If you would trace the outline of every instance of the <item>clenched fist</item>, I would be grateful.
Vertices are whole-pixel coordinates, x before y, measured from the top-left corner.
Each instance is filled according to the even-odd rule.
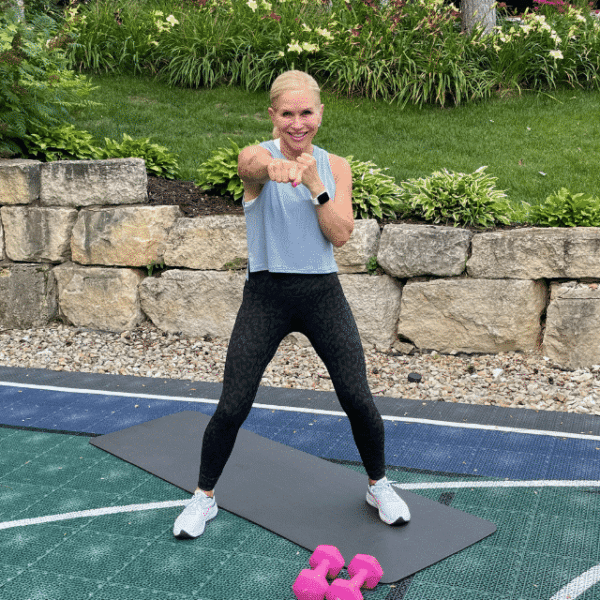
[[[275,159],[268,165],[267,170],[270,179],[279,183],[291,183],[295,188],[301,183],[308,188],[313,196],[321,192],[324,188],[318,172],[316,159],[310,153],[303,153],[294,161],[282,159]]]
[[[270,179],[279,183],[286,183],[290,182],[295,187],[301,183],[302,183],[302,177],[305,167],[297,162],[281,159],[275,159],[267,166],[267,171]]]

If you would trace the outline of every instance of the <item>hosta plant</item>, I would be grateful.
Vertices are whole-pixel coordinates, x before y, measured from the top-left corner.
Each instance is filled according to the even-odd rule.
[[[243,196],[243,184],[237,172],[238,157],[241,149],[234,141],[228,138],[230,143],[230,148],[222,147],[213,152],[207,160],[203,162],[197,172],[196,185],[205,191],[214,190],[223,195],[231,195],[235,201],[241,200]],[[257,140],[254,144],[259,144]]]
[[[473,173],[469,174],[451,172],[445,169],[434,172],[429,178],[409,179],[401,184],[402,192],[401,196],[404,206],[402,216],[412,216],[434,224],[439,224],[457,226],[492,227],[498,224],[509,224],[511,210],[505,199],[507,195],[495,188],[496,178],[485,173],[486,167],[481,167]]]
[[[102,155],[102,149],[98,146],[97,142],[89,132],[77,129],[72,125],[65,124],[57,127],[51,127],[45,130],[40,129],[38,133],[29,134],[25,139],[28,157],[44,161],[80,159],[99,159]]]
[[[392,177],[384,173],[382,169],[377,167],[375,163],[369,161],[365,162],[357,161],[351,155],[347,159],[351,167],[353,188],[353,208],[354,218],[367,219],[375,217],[381,220],[385,217],[394,218],[401,209],[401,190]]]
[[[167,148],[158,144],[151,143],[149,138],[134,139],[125,133],[121,142],[105,138],[105,149],[103,150],[101,158],[126,158],[135,157],[144,159],[146,164],[146,169],[149,175],[170,179],[175,179],[179,171],[179,165],[176,156],[170,152]]]
[[[55,127],[51,127],[44,131],[40,130],[27,136],[25,140],[27,153],[27,157],[49,162],[57,160],[95,160],[100,159],[137,157],[145,160],[146,170],[149,175],[170,179],[176,178],[179,171],[177,158],[165,147],[150,142],[149,138],[134,139],[125,133],[121,142],[105,137],[105,148],[101,147],[96,139],[89,132],[77,129],[72,125],[66,124]]]
[[[562,188],[557,192],[549,196],[542,204],[531,207],[528,220],[537,225],[547,227],[600,227],[600,198],[582,193],[573,194],[566,188]]]

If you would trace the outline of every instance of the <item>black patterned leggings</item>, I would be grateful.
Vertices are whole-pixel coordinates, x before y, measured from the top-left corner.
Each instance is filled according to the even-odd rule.
[[[204,433],[198,488],[208,491],[214,488],[232,452],[239,429],[249,414],[265,369],[274,356],[281,341],[290,333],[296,331],[306,335],[328,370],[341,406],[349,418],[355,442],[369,477],[377,481],[385,476],[384,440],[384,425],[368,387],[364,354],[357,327],[336,273],[321,275],[279,274],[263,271],[251,274],[244,288],[243,299],[229,343],[225,367],[222,392],[218,406]]]

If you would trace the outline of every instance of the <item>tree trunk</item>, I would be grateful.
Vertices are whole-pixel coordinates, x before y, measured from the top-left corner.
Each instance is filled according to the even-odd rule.
[[[496,24],[496,19],[495,0],[462,0],[460,5],[462,16],[462,25],[464,30],[470,34],[474,27],[479,27],[483,28],[485,34],[489,34]]]

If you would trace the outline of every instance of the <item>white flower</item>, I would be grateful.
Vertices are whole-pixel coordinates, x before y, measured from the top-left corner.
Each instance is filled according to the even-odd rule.
[[[302,49],[306,51],[307,52],[316,52],[319,50],[319,46],[317,44],[313,44],[306,42],[305,41],[302,45]]]
[[[532,27],[529,25],[524,25],[521,27],[521,31],[526,35],[532,30]]]
[[[153,12],[154,16],[164,16],[164,13],[161,11],[157,11],[159,10]]]
[[[292,40],[292,42],[288,45],[287,50],[288,48],[288,52],[295,52],[300,53],[302,52],[302,48],[296,40]]]
[[[311,32],[312,31],[310,27],[309,27],[304,23],[303,22],[302,27],[303,31],[307,32]]]
[[[180,23],[179,22],[171,13],[166,19],[167,22],[172,26],[173,26]]]
[[[582,16],[584,15],[578,14],[574,17],[579,21],[585,23],[586,21],[585,17]]]
[[[256,0],[248,0],[247,2],[247,6],[254,12],[257,10],[258,6]]]
[[[269,2],[263,0],[262,7],[268,11],[272,11],[272,4]]]
[[[316,31],[319,34],[329,40],[333,39],[333,35],[326,29],[317,28]]]
[[[554,50],[549,52],[550,56],[554,58],[555,59],[562,59],[564,58],[562,52],[559,50]]]
[[[284,57],[285,55],[286,54],[282,51],[279,51],[278,53],[278,57]]]

